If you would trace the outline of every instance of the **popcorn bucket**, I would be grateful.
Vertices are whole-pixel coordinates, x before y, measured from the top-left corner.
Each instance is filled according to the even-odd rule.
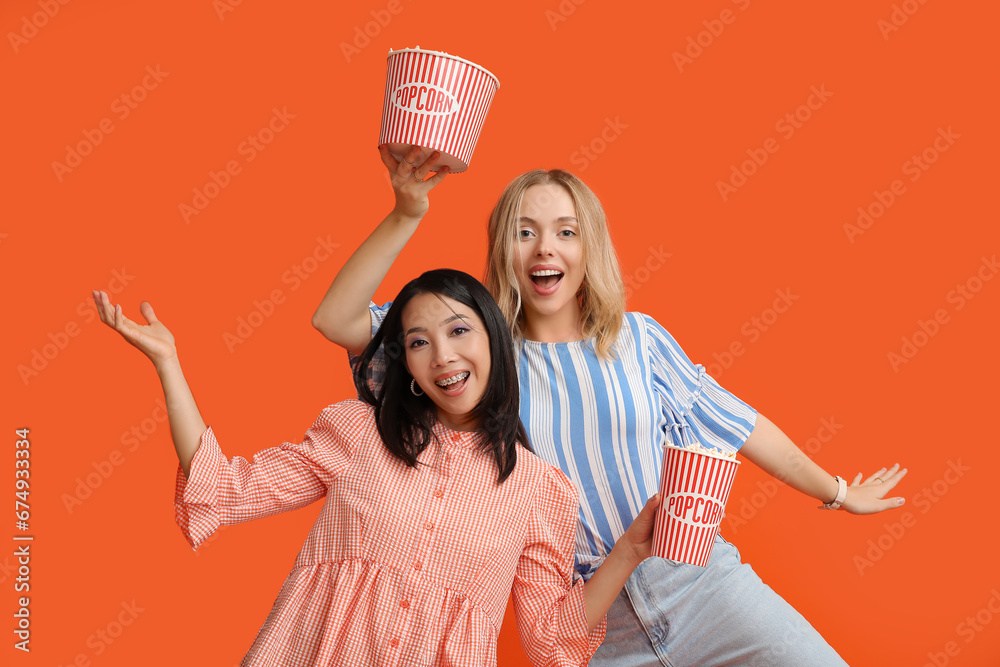
[[[653,538],[653,555],[689,564],[703,567],[707,565],[735,476],[740,462],[704,447],[697,451],[672,445],[665,445],[660,485],[661,503],[657,512]]]
[[[436,150],[442,153],[437,165],[447,165],[453,173],[467,169],[490,104],[499,84],[495,76],[482,67],[460,58],[440,52],[422,50],[418,48],[388,52],[387,75],[379,144],[387,143],[393,156],[401,161],[412,144],[423,148],[417,159],[418,164]]]

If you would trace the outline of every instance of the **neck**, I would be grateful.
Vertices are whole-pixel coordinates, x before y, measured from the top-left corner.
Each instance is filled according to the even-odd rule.
[[[566,309],[562,312],[548,315],[525,313],[525,323],[523,334],[525,339],[538,342],[553,343],[570,342],[583,340],[582,314],[579,308],[574,309]]]
[[[464,415],[455,415],[449,414],[438,408],[437,413],[437,418],[440,423],[446,427],[454,431],[471,432],[480,430],[478,422],[471,413]]]

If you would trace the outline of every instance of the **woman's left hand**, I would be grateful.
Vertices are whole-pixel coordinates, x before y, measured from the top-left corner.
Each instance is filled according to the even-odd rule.
[[[883,468],[870,476],[862,482],[862,473],[858,473],[852,482],[848,487],[847,494],[841,508],[852,514],[872,514],[900,507],[906,501],[901,497],[884,498],[908,472],[897,463],[890,469]]]

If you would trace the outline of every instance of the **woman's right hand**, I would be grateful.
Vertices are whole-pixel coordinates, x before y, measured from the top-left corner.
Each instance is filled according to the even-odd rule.
[[[425,160],[418,163],[417,159],[422,149],[418,146],[411,146],[403,160],[397,160],[389,151],[387,143],[379,146],[380,156],[389,173],[395,197],[394,212],[404,218],[419,220],[425,215],[429,207],[428,192],[441,182],[450,170],[448,166],[441,166],[431,178],[426,178],[435,168],[436,163],[441,157],[440,152],[434,152]]]
[[[93,295],[101,320],[116,331],[128,342],[148,357],[158,369],[163,364],[177,358],[174,337],[169,331],[156,317],[152,307],[147,301],[140,304],[140,312],[146,321],[146,325],[139,324],[124,316],[120,305],[112,307],[108,295],[103,291],[94,290]]]

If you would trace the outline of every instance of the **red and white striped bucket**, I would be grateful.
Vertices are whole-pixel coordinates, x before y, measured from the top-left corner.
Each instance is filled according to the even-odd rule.
[[[416,161],[422,161],[437,149],[442,155],[438,165],[449,165],[451,172],[460,172],[467,169],[481,129],[499,82],[493,74],[478,65],[452,55],[417,48],[388,52],[386,85],[379,144],[388,143],[390,152],[398,159],[402,159],[411,145],[424,147]]]
[[[702,567],[707,565],[735,476],[740,462],[723,454],[706,453],[666,444],[660,483],[661,504],[657,512],[653,538],[653,555]]]

